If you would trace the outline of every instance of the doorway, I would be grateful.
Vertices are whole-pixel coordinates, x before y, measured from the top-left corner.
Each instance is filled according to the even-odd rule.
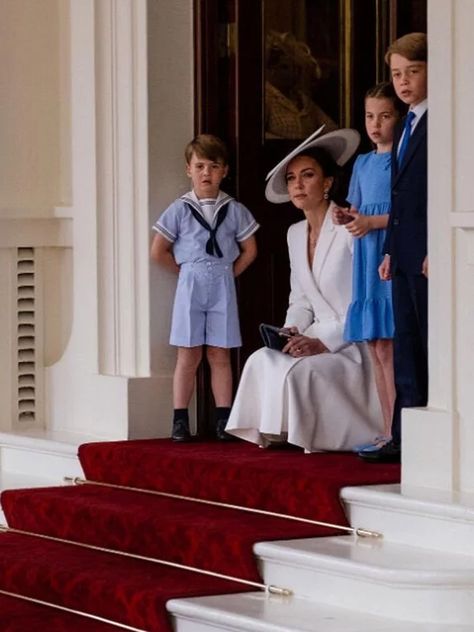
[[[230,174],[222,187],[249,208],[261,226],[256,235],[259,253],[256,262],[237,280],[243,347],[233,353],[234,382],[236,386],[246,358],[261,345],[258,329],[259,322],[282,324],[285,315],[289,290],[289,266],[286,243],[288,226],[302,218],[290,204],[272,205],[264,199],[265,175],[275,164],[312,131],[324,123],[327,129],[338,127],[352,127],[364,132],[363,95],[370,86],[389,77],[384,58],[386,47],[395,38],[412,31],[426,31],[426,0],[195,0],[195,133],[207,132],[219,135],[227,144],[231,154]],[[210,433],[213,403],[210,389],[208,368],[203,366],[198,374],[198,431],[203,435]],[[371,148],[364,139],[359,150],[367,151]],[[345,168],[345,179],[350,177],[351,162]]]

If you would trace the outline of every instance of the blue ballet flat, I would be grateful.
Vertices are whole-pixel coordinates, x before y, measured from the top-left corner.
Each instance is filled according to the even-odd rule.
[[[388,437],[382,435],[375,437],[373,441],[363,444],[356,445],[352,449],[353,452],[372,452],[377,450],[381,448],[385,443],[389,441]]]

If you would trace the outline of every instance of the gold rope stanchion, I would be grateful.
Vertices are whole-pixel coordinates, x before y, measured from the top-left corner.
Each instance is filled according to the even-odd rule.
[[[76,485],[91,485],[121,490],[130,491],[194,502],[247,512],[301,522],[318,526],[322,526],[344,531],[347,533],[361,537],[384,538],[382,533],[362,528],[355,528],[348,526],[335,524],[274,512],[216,501],[204,499],[160,491],[108,483],[89,480],[78,477],[69,477],[67,476],[62,479],[68,483]]]
[[[10,533],[28,536],[70,545],[129,558],[150,562],[192,572],[206,575],[250,586],[268,593],[284,596],[292,596],[292,590],[284,588],[243,579],[232,576],[169,561],[140,555],[79,542],[33,532],[26,531],[17,529],[0,524],[0,533]]]
[[[147,632],[146,630],[133,627],[114,621],[109,620],[96,615],[94,615],[49,602],[35,598],[7,591],[0,589],[0,594],[10,597],[19,599],[36,604],[49,607],[55,609],[103,623],[105,623],[132,632]]]

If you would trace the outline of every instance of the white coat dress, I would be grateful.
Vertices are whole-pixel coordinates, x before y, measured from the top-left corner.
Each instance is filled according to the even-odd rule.
[[[351,297],[352,257],[352,238],[344,227],[333,225],[330,207],[323,222],[311,269],[307,258],[308,222],[304,220],[291,226],[288,232],[288,242],[291,270],[291,289],[285,327],[296,326],[301,333],[321,340],[328,349],[328,353],[297,358],[264,347],[250,356],[244,368],[226,429],[231,434],[245,440],[266,446],[269,442],[285,440],[308,451],[329,450],[350,450],[356,445],[370,441],[383,430],[383,418],[374,380],[368,349],[365,344],[346,343],[343,339],[344,321]]]

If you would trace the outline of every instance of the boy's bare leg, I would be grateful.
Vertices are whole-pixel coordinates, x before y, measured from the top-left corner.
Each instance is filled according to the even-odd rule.
[[[230,407],[232,399],[232,375],[230,357],[230,349],[210,346],[207,349],[207,358],[210,366],[211,374],[211,385],[216,407]]]
[[[175,409],[179,409],[188,408],[194,389],[196,372],[202,358],[202,346],[196,347],[178,347],[177,358],[173,381],[173,403]]]
[[[232,436],[225,432],[225,429],[230,412],[232,397],[232,374],[230,358],[230,350],[217,347],[207,347],[207,356],[211,371],[211,384],[216,406],[216,435],[219,440],[224,441],[233,440]]]
[[[191,441],[191,436],[189,428],[189,421],[188,406],[194,390],[195,378],[196,371],[202,356],[202,346],[189,348],[178,347],[177,360],[173,380],[173,400],[174,404],[173,421],[173,426],[171,435],[172,441],[183,442]]]

